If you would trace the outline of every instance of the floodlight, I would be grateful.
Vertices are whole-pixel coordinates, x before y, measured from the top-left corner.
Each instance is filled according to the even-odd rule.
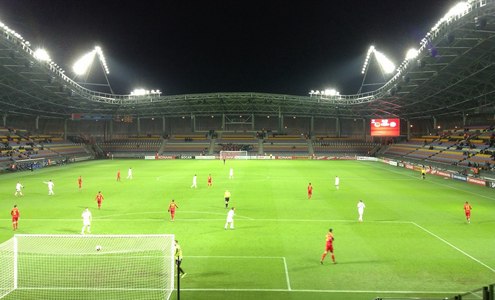
[[[131,95],[136,96],[141,96],[146,94],[146,90],[141,88],[137,88],[139,89],[134,89],[131,93]]]
[[[35,58],[40,61],[49,61],[51,60],[49,56],[49,55],[45,49],[39,48],[33,53],[34,58]]]
[[[76,62],[73,66],[73,71],[74,71],[76,75],[84,75],[88,70],[92,64],[96,55],[97,55],[104,70],[105,74],[109,74],[109,71],[105,58],[101,49],[101,47],[97,46],[92,50],[84,55],[78,60]]]
[[[336,96],[340,95],[340,92],[336,91],[338,90],[332,89],[327,89],[324,91],[322,91],[322,95],[323,94],[326,96]]]
[[[92,51],[84,55],[78,60],[74,63],[73,68],[74,73],[79,76],[82,75],[86,74],[86,73],[93,62],[96,54],[95,50]]]
[[[470,4],[466,2],[460,2],[450,9],[444,18],[447,19],[448,19],[451,17],[462,15],[469,10],[470,6]]]
[[[107,65],[106,60],[103,54],[101,47],[97,46],[96,46],[94,50],[97,53],[101,63],[102,64],[106,74],[109,74],[109,69]]]
[[[389,59],[381,52],[379,52],[373,45],[369,47],[363,67],[361,73],[365,75],[372,54],[375,54],[375,57],[380,65],[380,66],[385,74],[390,74],[394,72],[395,70],[395,66],[390,59]]]
[[[415,58],[417,57],[419,53],[417,49],[412,48],[408,50],[406,54],[406,60],[410,60]]]
[[[133,96],[153,95],[160,95],[161,93],[161,91],[159,90],[146,90],[142,88],[138,88],[131,91],[130,95]]]
[[[374,50],[375,56],[378,62],[385,73],[388,74],[393,73],[395,70],[395,65],[382,53],[376,50]]]

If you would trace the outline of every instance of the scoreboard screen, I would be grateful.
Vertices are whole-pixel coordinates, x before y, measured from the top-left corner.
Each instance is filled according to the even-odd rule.
[[[371,125],[370,123],[371,131],[371,136],[400,136],[400,119],[371,119]]]

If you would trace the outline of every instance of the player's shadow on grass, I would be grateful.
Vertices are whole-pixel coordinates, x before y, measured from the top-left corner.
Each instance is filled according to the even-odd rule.
[[[224,276],[228,274],[227,272],[215,271],[211,271],[209,272],[201,272],[197,274],[201,276],[202,277],[211,277]]]
[[[60,228],[62,229],[57,229],[56,232],[58,232],[66,234],[80,234],[80,231],[77,231],[77,227],[76,229],[74,228]]]

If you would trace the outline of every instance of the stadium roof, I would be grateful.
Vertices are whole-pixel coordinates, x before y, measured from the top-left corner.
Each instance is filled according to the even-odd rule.
[[[35,59],[35,52],[23,38],[5,25],[0,28],[0,113],[7,114],[62,118],[68,118],[72,113],[125,114],[144,117],[198,115],[239,114],[313,116],[334,116],[356,118],[390,117],[395,116],[406,119],[495,112],[495,0],[470,0],[462,10],[447,15],[422,39],[417,55],[403,62],[390,80],[377,90],[361,94],[326,96],[319,95],[303,96],[257,93],[221,93],[174,95],[149,94],[141,96],[108,94],[90,90],[80,85],[65,75],[63,70],[52,61]]]

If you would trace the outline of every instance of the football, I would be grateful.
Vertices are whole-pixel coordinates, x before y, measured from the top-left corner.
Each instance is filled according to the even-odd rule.
[[[95,249],[97,250],[95,251],[101,251],[102,247],[99,245],[97,245]]]

